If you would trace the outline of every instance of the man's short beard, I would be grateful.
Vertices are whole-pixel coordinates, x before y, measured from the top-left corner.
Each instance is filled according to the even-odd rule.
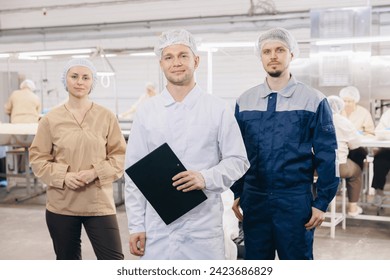
[[[278,71],[274,72],[268,72],[268,74],[272,77],[276,78],[281,76],[282,72],[281,71]]]

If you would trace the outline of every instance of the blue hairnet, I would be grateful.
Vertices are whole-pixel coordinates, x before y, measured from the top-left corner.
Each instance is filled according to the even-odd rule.
[[[68,61],[64,68],[62,76],[62,81],[66,90],[67,90],[67,86],[66,77],[68,72],[70,68],[77,66],[81,66],[86,67],[91,70],[92,74],[93,82],[91,90],[96,86],[97,76],[97,71],[95,67],[91,61],[87,59],[81,58],[76,58]]]
[[[176,45],[180,44],[189,47],[194,54],[197,55],[197,48],[195,39],[192,34],[187,31],[183,29],[178,29],[180,30],[172,30],[165,32],[164,32],[160,35],[159,40],[157,44],[154,49],[154,51],[158,58],[161,59],[162,53],[164,49],[165,48],[172,45]]]

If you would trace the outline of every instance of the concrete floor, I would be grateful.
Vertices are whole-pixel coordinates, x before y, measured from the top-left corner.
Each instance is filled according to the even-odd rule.
[[[5,188],[1,186],[0,193],[0,260],[51,260],[55,258],[50,237],[45,222],[45,194],[20,202],[16,202],[15,198],[26,195],[26,188],[15,187],[8,193]],[[336,229],[336,235],[334,239],[330,238],[330,228],[323,227],[316,230],[314,249],[314,257],[318,260],[390,260],[390,222],[347,219],[347,226],[344,231],[339,224]],[[133,259],[128,250],[128,236],[126,215],[124,206],[120,205],[117,209],[125,259]],[[82,251],[83,259],[91,260],[96,259],[89,241],[83,231],[82,240]],[[376,214],[375,210],[371,207],[364,207],[365,213]],[[381,215],[390,216],[390,209],[385,209]]]

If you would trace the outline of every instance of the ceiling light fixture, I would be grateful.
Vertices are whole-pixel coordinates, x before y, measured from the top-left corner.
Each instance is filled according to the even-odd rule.
[[[255,46],[255,42],[212,42],[208,43],[201,43],[199,47],[202,48],[244,48],[252,48]]]
[[[85,55],[73,55],[70,57],[75,58],[88,58],[91,56],[87,54]]]
[[[312,40],[312,43],[318,46],[329,45],[334,45],[355,44],[372,43],[385,42],[389,42],[390,40],[390,36],[374,36],[370,37],[358,37],[344,38],[324,39],[316,39]]]
[[[130,56],[136,56],[140,57],[145,56],[155,56],[155,53],[153,52],[139,52],[137,53],[130,53]]]
[[[113,76],[116,74],[113,72],[98,72],[96,73],[98,77],[99,76],[104,77],[102,76],[107,77]]]
[[[75,49],[55,50],[38,51],[28,52],[23,52],[19,53],[19,57],[27,57],[42,56],[61,55],[70,55],[75,54],[73,55],[80,54],[89,54],[94,52],[95,50],[96,49],[92,49],[88,48],[89,49]]]
[[[18,59],[21,60],[37,60],[39,59],[35,56],[20,56],[19,54]]]

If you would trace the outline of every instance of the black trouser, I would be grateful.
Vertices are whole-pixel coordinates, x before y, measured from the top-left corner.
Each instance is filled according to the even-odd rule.
[[[0,158],[0,173],[4,174],[4,176],[0,176],[0,180],[4,180],[7,178],[5,177],[4,177],[6,173],[6,158],[4,157],[5,158]]]
[[[56,214],[46,210],[46,222],[52,239],[55,252],[58,260],[78,260],[82,259],[81,252],[81,230],[83,225],[85,229],[94,250],[97,259],[102,260],[123,260],[124,256],[122,250],[120,235],[116,215],[98,216],[71,216]]]
[[[374,168],[374,173],[372,185],[373,188],[383,190],[386,183],[386,178],[388,173],[390,169],[390,149],[382,148],[381,148],[374,157],[374,162],[373,160]]]

